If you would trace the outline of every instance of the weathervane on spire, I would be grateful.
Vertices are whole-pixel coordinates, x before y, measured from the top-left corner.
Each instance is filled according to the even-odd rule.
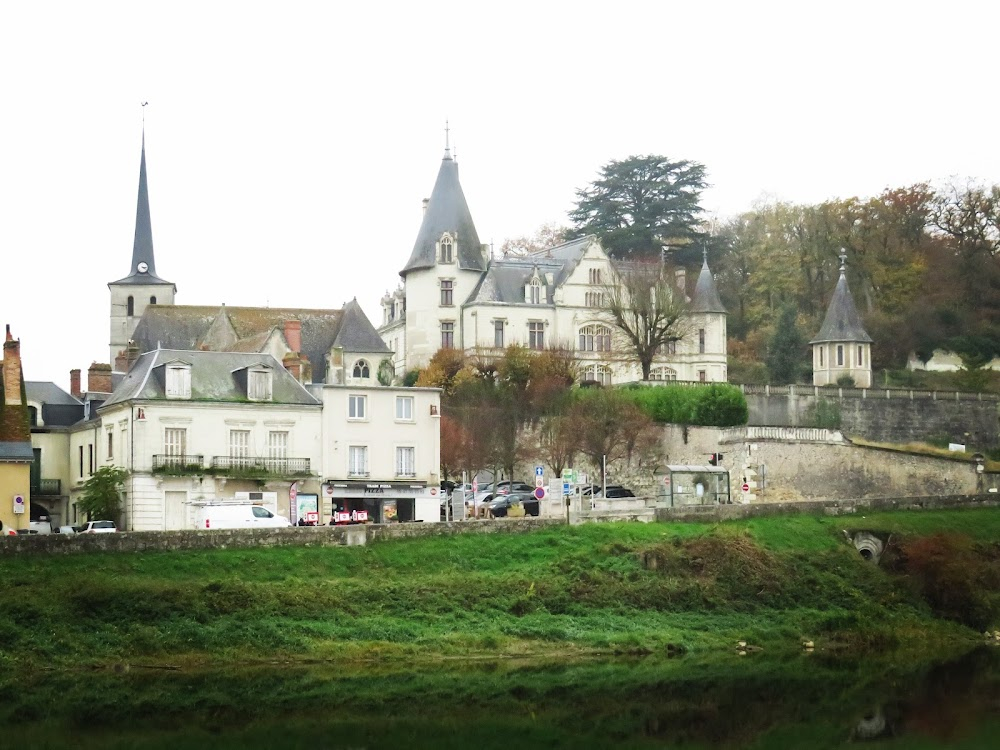
[[[841,261],[840,268],[840,272],[843,276],[846,272],[846,260],[847,256],[845,248],[841,248],[841,251],[839,256]]]
[[[144,128],[144,122],[145,108],[148,104],[148,101],[143,101],[142,103],[141,101],[142,115],[142,122]]]

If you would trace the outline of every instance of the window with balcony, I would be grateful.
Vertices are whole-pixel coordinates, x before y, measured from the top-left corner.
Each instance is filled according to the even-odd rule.
[[[403,421],[412,421],[414,412],[414,398],[409,396],[397,396],[395,409],[396,415],[396,420]]]
[[[369,475],[368,464],[368,451],[367,446],[350,446],[348,456],[349,460],[348,473],[350,477],[366,477]]]
[[[247,392],[248,399],[252,401],[272,401],[272,374],[270,370],[264,369],[252,369],[248,371]]]
[[[505,322],[502,320],[494,320],[494,347],[500,349],[504,348],[504,334]]]
[[[544,323],[540,321],[528,322],[528,332],[529,348],[535,350],[540,350],[544,349]]]
[[[356,378],[368,379],[370,376],[370,366],[364,359],[356,361],[352,373],[353,377]]]
[[[579,350],[589,352],[611,352],[611,329],[606,326],[594,324],[586,326],[580,329],[579,338]]]
[[[286,471],[288,462],[288,443],[289,433],[286,431],[270,431],[268,434],[268,452],[269,468],[273,471]]]
[[[184,462],[187,449],[186,442],[186,428],[166,428],[164,431],[164,452],[167,465],[178,465]]]
[[[396,476],[407,478],[411,478],[416,476],[415,465],[415,447],[396,447]]]
[[[166,367],[166,398],[189,399],[191,396],[191,374],[190,367],[183,365],[175,365]]]
[[[453,280],[447,279],[442,279],[440,282],[440,302],[441,306],[453,306],[453,296],[454,284]]]
[[[359,420],[363,420],[367,418],[367,397],[363,395],[349,395],[349,419]]]
[[[441,322],[441,348],[448,349],[454,348],[455,341],[454,338],[454,322]]]
[[[235,430],[230,430],[229,453],[231,461],[232,467],[244,466],[248,464],[250,459],[250,430]]]

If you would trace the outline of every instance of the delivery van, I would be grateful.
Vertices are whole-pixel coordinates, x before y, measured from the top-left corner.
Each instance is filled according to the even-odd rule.
[[[196,507],[195,529],[275,528],[292,526],[286,517],[273,513],[263,505],[236,503],[229,504],[208,504]]]

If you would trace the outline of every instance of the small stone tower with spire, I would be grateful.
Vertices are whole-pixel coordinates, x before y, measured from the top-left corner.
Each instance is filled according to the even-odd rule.
[[[410,257],[400,274],[404,283],[405,347],[405,370],[425,366],[438,349],[444,347],[462,348],[462,306],[480,279],[487,266],[487,254],[485,246],[481,244],[459,180],[458,168],[446,139],[446,148],[431,196],[425,203],[422,222]]]
[[[820,331],[811,342],[813,353],[813,382],[817,385],[836,385],[841,377],[850,376],[858,388],[870,388],[872,383],[871,348],[872,340],[864,328],[852,297],[846,277],[846,253],[842,248],[840,256],[840,275]]]
[[[694,371],[692,375],[701,381],[722,382],[727,381],[727,312],[721,301],[707,258],[707,249],[703,253],[703,265],[700,271],[688,311],[690,318],[690,332],[688,349]]]
[[[143,132],[134,241],[130,271],[127,276],[108,284],[110,292],[110,362],[114,363],[118,354],[126,348],[140,318],[148,305],[173,305],[177,287],[171,282],[163,280],[156,275],[151,226],[146,167],[144,136]]]

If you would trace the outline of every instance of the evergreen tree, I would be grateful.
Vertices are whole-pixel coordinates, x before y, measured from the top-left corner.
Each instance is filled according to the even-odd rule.
[[[806,341],[796,323],[796,309],[788,304],[782,310],[774,333],[768,345],[767,362],[771,383],[776,384],[787,384],[797,382],[806,366]]]

